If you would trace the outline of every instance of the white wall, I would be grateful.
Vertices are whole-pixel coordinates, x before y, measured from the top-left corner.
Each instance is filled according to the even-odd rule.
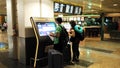
[[[30,17],[52,17],[54,16],[53,7],[53,1],[51,0],[41,0],[43,1],[39,0],[6,0],[7,2],[7,22],[9,26],[8,27],[8,35],[9,39],[8,37],[9,50],[12,50],[10,51],[9,51],[12,56],[15,52],[16,53],[15,51],[17,51],[17,53],[16,55],[19,56],[15,58],[19,59],[21,62],[25,63],[26,58],[25,54],[26,52],[25,48],[26,50],[26,39],[27,37],[25,36],[31,37],[35,34],[34,33],[32,30],[32,26],[30,21]],[[14,38],[13,35],[13,26],[14,22],[16,24],[17,22],[18,27],[18,31],[19,35],[18,33],[19,36],[15,36],[16,39],[12,39]]]
[[[51,17],[49,18],[54,17],[54,12],[53,8],[54,10],[53,5],[53,1],[51,0],[42,0],[41,3],[42,1],[41,10],[42,8],[41,13],[41,17]]]
[[[35,17],[33,16],[38,17],[40,17],[40,1],[38,0],[17,0],[17,6],[18,20],[19,33],[19,37],[25,37],[25,28],[27,27],[31,27],[30,17]]]
[[[26,39],[26,38],[35,36],[33,30],[30,20],[30,17],[52,17],[54,16],[53,9],[53,1],[51,0],[41,0],[43,1],[37,0],[17,0],[17,8],[18,20],[19,34],[18,42],[19,50],[19,56],[20,62],[25,63],[26,63],[26,41],[25,43]],[[45,12],[48,11],[50,12]],[[41,6],[42,5],[44,6]]]
[[[40,1],[38,0],[24,0],[24,8],[25,12],[24,10],[25,23],[25,27],[27,27],[31,26],[30,17],[40,17]]]
[[[25,24],[24,19],[25,21],[24,17],[25,19],[24,14],[24,5],[23,1],[25,0],[17,0],[17,11],[18,21],[18,25],[19,37],[24,37],[25,35]]]
[[[29,36],[27,37],[34,35],[33,32],[34,31],[27,31],[27,32],[26,34],[25,28],[31,28],[32,26],[30,21],[30,17],[51,17],[49,18],[54,17],[53,6],[53,1],[51,0],[40,0],[42,1],[38,0],[17,0],[17,6],[18,20],[19,33],[19,37],[24,37]]]

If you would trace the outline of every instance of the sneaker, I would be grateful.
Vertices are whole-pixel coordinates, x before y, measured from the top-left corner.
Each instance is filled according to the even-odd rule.
[[[68,61],[68,65],[74,65],[74,63],[70,61],[69,63]]]

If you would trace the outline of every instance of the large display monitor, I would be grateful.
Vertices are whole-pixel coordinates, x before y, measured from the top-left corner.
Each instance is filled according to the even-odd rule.
[[[51,32],[54,33],[56,29],[56,26],[54,22],[36,22],[37,27],[39,35],[40,36],[48,36]]]

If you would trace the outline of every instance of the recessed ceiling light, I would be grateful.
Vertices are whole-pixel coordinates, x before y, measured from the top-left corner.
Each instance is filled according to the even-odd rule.
[[[113,4],[113,6],[117,6],[119,4]]]
[[[103,1],[105,0],[100,0]]]
[[[94,13],[99,13],[97,11]]]
[[[92,9],[91,11],[94,12],[92,11],[97,11]]]
[[[93,3],[89,3],[87,4],[91,6],[92,4]]]
[[[91,6],[88,6],[89,9],[91,9]]]

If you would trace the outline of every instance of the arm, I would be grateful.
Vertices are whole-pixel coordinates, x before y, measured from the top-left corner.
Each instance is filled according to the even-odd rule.
[[[75,31],[72,29],[68,32],[69,36],[74,37],[75,37]]]
[[[60,33],[61,27],[58,26],[56,29],[56,32],[54,33],[50,33],[50,36],[55,37],[60,37]]]
[[[55,37],[59,37],[60,35],[60,33],[56,32],[58,33],[50,33],[50,36]]]

